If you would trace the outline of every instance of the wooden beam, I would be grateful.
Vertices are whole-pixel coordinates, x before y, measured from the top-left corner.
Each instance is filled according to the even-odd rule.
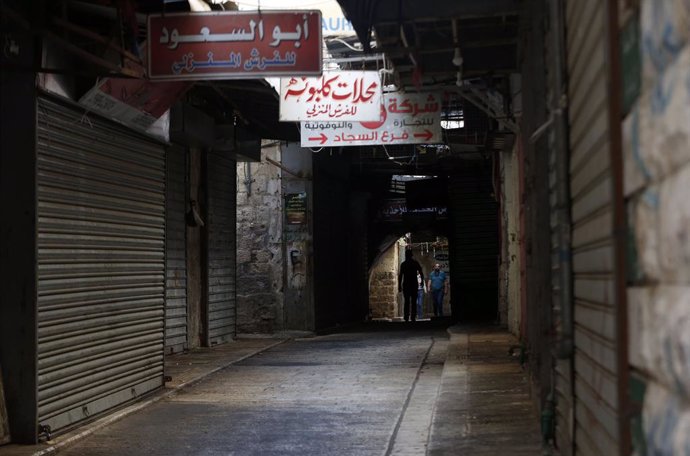
[[[142,68],[137,71],[127,68],[121,67],[107,60],[92,54],[50,31],[41,29],[37,29],[29,22],[16,12],[4,4],[0,3],[0,10],[16,23],[30,32],[44,37],[62,48],[66,51],[78,56],[89,62],[107,69],[114,73],[135,78],[142,78],[144,73]]]
[[[98,42],[105,45],[138,64],[142,64],[141,59],[137,56],[117,45],[110,40],[92,31],[76,25],[58,17],[53,19],[53,23],[58,26],[65,29]]]

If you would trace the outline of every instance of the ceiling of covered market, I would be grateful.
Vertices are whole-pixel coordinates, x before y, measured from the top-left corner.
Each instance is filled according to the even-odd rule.
[[[351,21],[366,56],[385,55],[386,62],[395,70],[389,80],[397,89],[409,92],[434,90],[442,92],[444,103],[442,120],[463,119],[464,128],[444,130],[445,147],[402,146],[385,154],[375,149],[360,151],[354,165],[380,173],[392,172],[397,164],[408,162],[390,161],[389,155],[402,157],[415,156],[406,168],[414,167],[418,171],[437,172],[452,168],[458,161],[485,157],[489,154],[512,149],[517,130],[517,124],[511,103],[518,66],[519,0],[338,0],[346,17]],[[328,48],[352,55],[355,54],[336,42]]]
[[[373,35],[376,42],[376,51],[385,53],[394,63],[401,87],[456,83],[459,70],[463,79],[494,78],[499,79],[517,71],[517,47],[519,20],[518,0],[338,0],[344,12],[353,25],[366,51]]]
[[[392,172],[409,163],[433,172],[457,159],[479,158],[489,153],[511,149],[517,127],[513,115],[511,79],[518,71],[519,0],[336,0],[342,11],[352,23],[356,35],[325,35],[326,48],[325,67],[331,64],[343,69],[387,69],[382,72],[389,87],[409,92],[435,90],[443,94],[443,120],[463,120],[464,127],[444,130],[444,147],[402,146],[384,151],[374,148],[361,149],[353,154],[353,164],[378,173]],[[116,16],[131,7],[132,22],[138,22],[139,39],[145,36],[145,14],[157,12],[190,11],[191,0],[124,0],[126,8],[117,10],[115,0],[61,0],[53,2],[40,1],[47,17],[54,15],[54,19],[45,21],[41,33],[63,33],[60,22],[79,25],[93,34],[103,35],[97,40],[67,35],[72,44],[101,60],[108,55],[107,39],[123,27],[116,23]],[[231,80],[198,83],[195,92],[220,117],[239,120],[257,137],[295,141],[299,139],[298,124],[278,121],[278,94],[265,80]],[[216,0],[193,0],[216,10],[241,7],[241,2],[220,2]],[[102,76],[104,69],[98,70],[92,60],[82,61],[78,67]],[[85,92],[94,84],[87,73],[78,83]],[[390,156],[405,158],[391,161]]]

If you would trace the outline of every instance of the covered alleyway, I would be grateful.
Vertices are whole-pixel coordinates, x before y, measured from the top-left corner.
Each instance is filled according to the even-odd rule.
[[[538,455],[541,447],[535,408],[529,396],[526,372],[521,368],[518,358],[509,354],[509,347],[516,341],[506,333],[489,328],[452,327],[448,332],[446,323],[419,322],[413,327],[400,324],[367,324],[336,333],[308,338],[242,341],[224,348],[211,358],[203,351],[169,357],[170,385],[202,376],[225,363],[232,364],[153,404],[102,428],[97,422],[79,432],[58,437],[47,446],[27,447],[9,446],[0,448],[0,456],[18,456],[57,448],[60,454],[97,456],[137,454],[155,455],[423,455],[490,455],[511,447],[511,455]]]
[[[0,455],[64,454],[539,454],[539,416],[547,451],[562,456],[690,455],[690,245],[688,239],[690,164],[690,4],[689,0],[335,0],[330,18],[315,0],[276,1],[278,12],[255,0],[0,0],[0,200]],[[413,250],[427,271],[439,261],[448,275],[443,318],[426,311],[423,323],[403,325],[398,275],[406,250]],[[284,118],[288,97],[306,112]],[[338,23],[347,34],[330,34]]]

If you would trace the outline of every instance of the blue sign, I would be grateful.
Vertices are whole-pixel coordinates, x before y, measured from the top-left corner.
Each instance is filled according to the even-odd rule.
[[[350,33],[354,34],[354,29],[351,22],[341,15],[340,17],[322,17],[322,31],[324,35],[329,34],[341,34]]]

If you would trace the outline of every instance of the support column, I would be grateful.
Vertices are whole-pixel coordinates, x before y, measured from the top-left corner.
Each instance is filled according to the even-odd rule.
[[[0,358],[10,430],[13,441],[19,443],[35,443],[37,436],[37,299],[36,276],[37,272],[36,205],[36,104],[35,73],[25,70],[34,64],[36,48],[33,36],[12,22],[0,23],[0,40],[10,45],[5,53],[0,53],[0,141],[0,198],[2,202],[2,214],[0,218],[0,327]]]

